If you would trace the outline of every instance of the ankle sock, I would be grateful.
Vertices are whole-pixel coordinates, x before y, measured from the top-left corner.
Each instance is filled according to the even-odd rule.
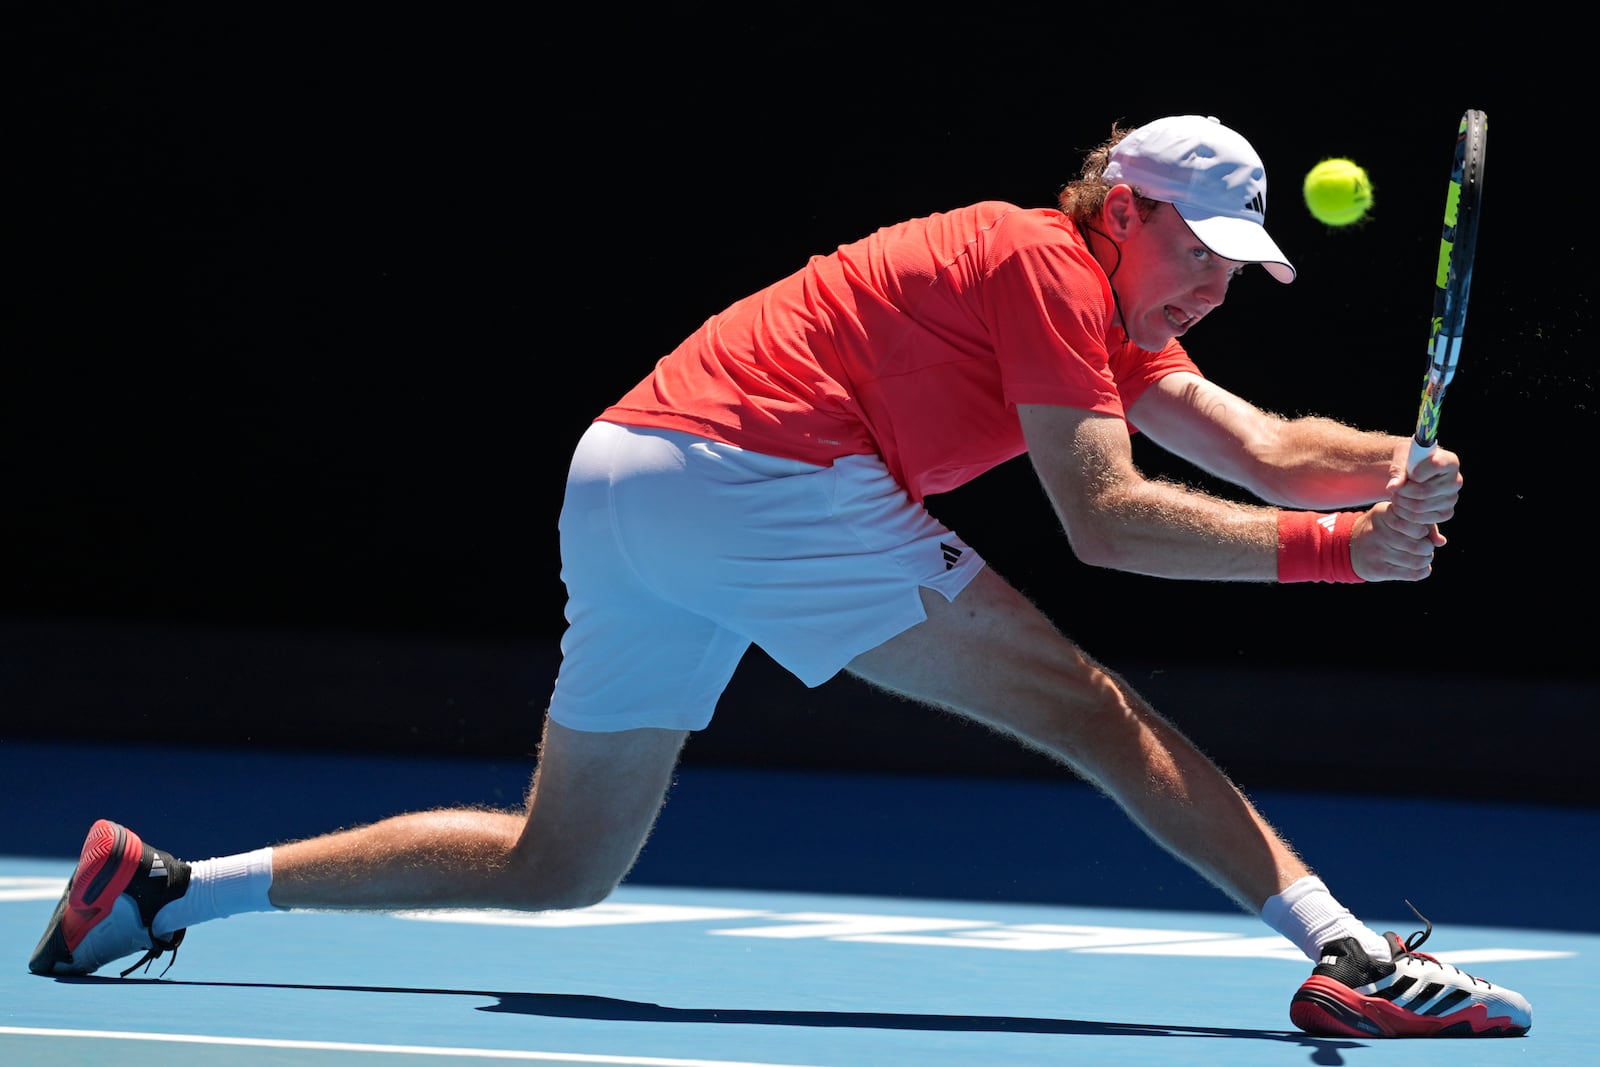
[[[1384,937],[1353,916],[1351,912],[1335,899],[1322,881],[1315,876],[1305,876],[1265,902],[1261,915],[1262,920],[1294,944],[1313,962],[1320,960],[1322,946],[1345,937],[1355,937],[1374,961],[1387,962],[1392,958],[1389,947]]]
[[[268,893],[272,879],[272,848],[265,848],[247,853],[191,863],[190,882],[185,894],[164,906],[154,918],[151,929],[156,936],[165,937],[178,930],[210,920],[246,912],[278,910],[269,902]]]

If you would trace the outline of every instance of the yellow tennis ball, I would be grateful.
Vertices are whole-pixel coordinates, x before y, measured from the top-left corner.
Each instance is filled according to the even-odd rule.
[[[1373,188],[1367,172],[1352,160],[1345,158],[1330,158],[1318,163],[1304,176],[1303,191],[1305,202],[1311,214],[1326,225],[1340,227],[1358,222],[1367,215],[1374,202]]]

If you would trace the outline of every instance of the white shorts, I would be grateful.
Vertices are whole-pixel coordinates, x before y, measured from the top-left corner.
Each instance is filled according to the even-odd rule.
[[[847,456],[826,467],[750,452],[683,433],[596,422],[583,435],[573,457],[560,519],[561,573],[568,597],[561,663],[548,715],[563,726],[586,731],[614,731],[642,727],[702,730],[750,644],[756,644],[809,687],[822,684],[854,658],[926,619],[918,590],[927,586],[952,601],[985,564],[978,554],[909,497],[877,456]]]

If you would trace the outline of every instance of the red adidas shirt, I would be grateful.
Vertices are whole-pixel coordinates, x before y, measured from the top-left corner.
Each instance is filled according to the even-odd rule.
[[[802,269],[716,314],[599,418],[618,423],[685,431],[746,449],[824,465],[843,455],[877,453],[914,499],[949,490],[1026,451],[1016,404],[1062,405],[1125,417],[1125,409],[1155,381],[1174,370],[1198,371],[1176,339],[1156,354],[1119,342],[1110,350],[1114,304],[1108,280],[1070,220],[1058,211],[986,202],[893,225],[808,262]]]

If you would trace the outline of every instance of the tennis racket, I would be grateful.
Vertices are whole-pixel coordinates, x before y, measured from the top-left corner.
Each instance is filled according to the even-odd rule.
[[[1481,206],[1487,123],[1485,113],[1477,109],[1464,112],[1457,135],[1443,218],[1443,230],[1435,279],[1435,296],[1428,343],[1429,360],[1408,461],[1408,471],[1414,471],[1419,463],[1435,450],[1444,395],[1456,371],[1464,331]]]

